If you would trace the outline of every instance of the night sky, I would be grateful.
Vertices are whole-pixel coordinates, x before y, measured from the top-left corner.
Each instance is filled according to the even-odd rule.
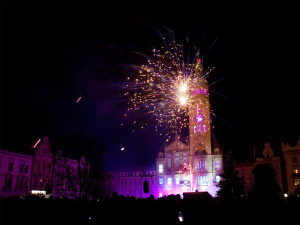
[[[133,48],[148,53],[152,45],[161,46],[157,35],[148,23],[153,24],[162,30],[164,25],[168,27],[174,32],[177,42],[184,42],[186,36],[190,35],[192,42],[199,47],[203,44],[203,52],[207,51],[216,38],[218,39],[204,59],[204,67],[217,67],[209,77],[209,83],[224,79],[211,87],[210,104],[218,118],[213,119],[214,133],[224,151],[232,150],[236,158],[242,160],[246,159],[251,160],[253,145],[262,146],[267,141],[277,147],[281,138],[293,133],[299,135],[299,3],[282,1],[269,2],[236,2],[217,1],[203,2],[128,2],[122,1],[94,2],[27,2],[3,1],[1,6],[1,150],[15,150],[31,146],[40,138],[47,134],[51,142],[57,138],[72,135],[86,135],[93,134],[101,137],[108,148],[106,167],[111,168],[129,166],[151,165],[164,142],[155,132],[132,133],[130,127],[120,125],[123,115],[126,111],[126,104],[117,100],[123,92],[115,85],[122,83],[129,74],[124,66],[143,63],[143,59],[134,53]],[[83,97],[78,104],[75,103],[79,96]],[[125,151],[120,151],[121,147],[125,147]]]

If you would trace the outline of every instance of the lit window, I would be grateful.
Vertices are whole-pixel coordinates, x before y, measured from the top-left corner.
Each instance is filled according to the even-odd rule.
[[[167,180],[168,185],[172,185],[172,178],[169,177]]]
[[[198,132],[197,131],[197,126],[194,126],[194,133]]]
[[[159,164],[159,173],[163,173],[163,164]]]
[[[159,178],[159,184],[161,184],[162,186],[163,182],[163,178]]]
[[[200,89],[198,89],[198,94],[200,94]]]
[[[207,93],[207,90],[205,88],[204,90],[204,95],[208,94]]]
[[[206,130],[206,125],[203,125],[203,131],[205,134]]]
[[[203,88],[201,88],[201,95],[203,95]]]
[[[294,182],[295,186],[296,186],[300,185],[300,178],[294,178]]]
[[[180,181],[179,177],[176,177],[175,180],[176,184],[179,185]]]
[[[198,184],[205,185],[209,184],[208,183],[208,177],[206,176],[198,176],[197,180],[198,182]]]
[[[159,193],[159,197],[162,197],[162,193]]]
[[[216,181],[218,184],[220,180],[220,176],[218,174],[216,177]]]
[[[219,171],[220,169],[220,161],[215,161],[215,171]]]
[[[295,169],[294,172],[294,174],[298,174],[298,169]]]

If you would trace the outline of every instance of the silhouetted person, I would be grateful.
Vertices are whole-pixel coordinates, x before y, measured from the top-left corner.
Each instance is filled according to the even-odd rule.
[[[255,167],[252,172],[254,176],[254,186],[249,192],[249,210],[248,221],[251,223],[261,223],[259,224],[268,223],[285,223],[282,221],[284,214],[285,207],[283,193],[279,185],[275,179],[276,173],[269,164],[260,164]]]

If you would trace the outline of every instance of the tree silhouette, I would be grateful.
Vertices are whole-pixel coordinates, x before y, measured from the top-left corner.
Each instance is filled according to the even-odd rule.
[[[222,174],[220,174],[221,179],[218,185],[216,186],[220,188],[221,189],[217,192],[217,196],[221,196],[223,199],[227,200],[231,200],[231,201],[240,196],[244,194],[244,183],[242,178],[238,176],[238,171],[236,171],[232,159],[227,160],[227,164],[224,168],[224,170]]]

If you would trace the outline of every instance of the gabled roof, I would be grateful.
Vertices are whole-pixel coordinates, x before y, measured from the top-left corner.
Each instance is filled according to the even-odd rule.
[[[165,152],[170,151],[189,151],[189,146],[186,144],[181,140],[179,135],[177,135],[176,134],[175,139],[171,144],[166,147],[165,148]]]

